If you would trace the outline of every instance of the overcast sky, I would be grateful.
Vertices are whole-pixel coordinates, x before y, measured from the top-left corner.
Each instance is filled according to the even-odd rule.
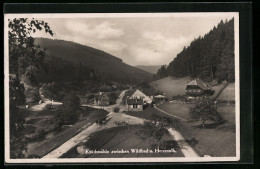
[[[174,59],[179,52],[181,52],[184,46],[188,46],[193,39],[208,32],[222,20],[233,18],[229,15],[213,16],[207,17],[207,15],[203,16],[195,17],[149,17],[138,17],[102,18],[40,18],[45,21],[48,22],[55,35],[51,37],[41,32],[34,35],[36,37],[42,37],[66,40],[71,41],[96,48],[102,50],[122,59],[126,63],[134,66],[139,65],[158,65],[167,64]]]

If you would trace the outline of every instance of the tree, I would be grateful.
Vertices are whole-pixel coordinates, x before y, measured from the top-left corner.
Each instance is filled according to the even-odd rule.
[[[72,110],[79,110],[80,106],[80,101],[79,99],[75,94],[71,93],[69,94],[68,94],[64,97],[63,101],[63,105],[65,109]]]
[[[232,81],[234,81],[235,77],[234,64],[234,19],[232,19],[227,22],[222,21],[218,24],[217,28],[215,27],[210,31],[205,36],[196,38],[191,42],[189,46],[185,47],[168,65],[165,72],[164,67],[161,67],[158,71],[154,76],[155,80],[162,78],[169,75],[178,78],[186,77],[189,76],[195,78],[199,78],[205,81],[210,82],[216,79]]]
[[[24,127],[23,125],[25,120],[24,117],[24,110],[19,108],[22,104],[23,106],[25,102],[24,89],[25,91],[24,87],[20,82],[19,78],[12,76],[10,76],[9,96],[10,114],[10,154],[11,158],[22,158],[23,156],[22,152],[24,149],[26,143],[26,139],[24,137],[21,132],[22,131]]]
[[[152,120],[145,121],[141,129],[137,134],[142,138],[144,139],[150,137],[152,137],[157,140],[157,148],[159,149],[162,138],[164,135],[168,135],[169,133],[168,129],[171,127],[175,128],[176,130],[179,126],[179,124],[177,120],[174,120],[168,117],[164,116],[153,115]]]
[[[63,100],[63,104],[56,116],[56,124],[59,126],[63,125],[72,124],[76,122],[78,120],[80,112],[80,103],[79,99],[76,95],[72,94],[69,94],[65,96]]]
[[[29,20],[26,18],[15,18],[8,20],[8,25],[9,29],[8,33],[9,47],[9,60],[10,74],[12,74],[9,79],[10,79],[9,88],[10,94],[9,92],[10,120],[10,154],[11,158],[21,158],[24,156],[22,152],[25,148],[26,142],[26,138],[21,134],[23,129],[24,119],[24,111],[26,110],[20,108],[20,106],[25,104],[24,86],[20,81],[21,76],[26,72],[26,70],[29,66],[33,66],[38,69],[40,67],[44,65],[44,51],[40,49],[40,46],[34,44],[34,38],[30,35],[38,30],[45,30],[46,33],[53,34],[50,28],[46,22],[33,19]],[[31,70],[28,75],[32,82],[34,77],[32,76],[33,70],[29,69]]]
[[[220,121],[222,119],[220,115],[217,111],[216,103],[212,99],[208,98],[203,98],[196,103],[195,107],[190,110],[190,114],[192,119],[198,119],[202,121],[202,125],[204,129],[205,123],[207,120],[216,121]]]
[[[38,20],[32,19],[30,20],[26,18],[15,18],[13,19],[9,19],[8,27],[9,27],[8,37],[9,39],[9,59],[10,73],[12,73],[20,76],[25,73],[26,68],[29,66],[33,66],[38,69],[41,67],[44,67],[45,50],[46,49],[42,50],[39,45],[35,45],[34,43],[35,39],[30,35],[38,30],[40,31],[43,30],[51,35],[53,35],[53,33],[49,26],[46,22]],[[33,73],[33,70],[31,70],[31,73]]]

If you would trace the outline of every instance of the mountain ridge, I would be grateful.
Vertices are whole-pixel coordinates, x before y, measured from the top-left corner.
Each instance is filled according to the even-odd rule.
[[[154,74],[156,74],[158,70],[161,66],[162,65],[136,65],[138,66],[134,66],[136,67],[147,72]]]
[[[53,58],[58,58],[77,65],[81,65],[98,74],[104,79],[109,79],[122,82],[123,83],[141,83],[150,81],[152,78],[152,74],[139,69],[135,67],[129,65],[125,63],[121,59],[114,56],[101,50],[91,47],[79,44],[74,42],[62,40],[56,40],[45,38],[35,38],[35,44],[42,46],[40,47],[46,49],[46,59],[49,60]]]

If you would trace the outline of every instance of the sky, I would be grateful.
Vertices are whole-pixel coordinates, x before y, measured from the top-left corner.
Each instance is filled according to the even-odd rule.
[[[221,15],[183,15],[157,16],[152,17],[142,16],[135,17],[131,16],[109,17],[95,17],[65,18],[40,18],[48,23],[54,33],[53,37],[43,32],[37,32],[32,36],[37,37],[41,37],[71,41],[84,45],[90,46],[104,51],[122,59],[123,62],[134,66],[139,65],[160,65],[167,64],[175,58],[177,54],[181,52],[184,47],[189,45],[191,41],[200,36],[204,35],[208,32],[222,20],[228,20],[232,18],[232,15],[222,13]]]

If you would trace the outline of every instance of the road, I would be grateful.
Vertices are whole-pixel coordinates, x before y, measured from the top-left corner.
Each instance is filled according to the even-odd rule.
[[[40,88],[39,91],[40,97],[42,101],[42,103],[37,105],[32,106],[31,109],[33,111],[39,111],[43,110],[46,106],[50,104],[55,105],[59,105],[63,104],[61,102],[57,102],[53,101],[53,102],[50,100],[44,97],[44,95],[42,93],[42,88]]]

